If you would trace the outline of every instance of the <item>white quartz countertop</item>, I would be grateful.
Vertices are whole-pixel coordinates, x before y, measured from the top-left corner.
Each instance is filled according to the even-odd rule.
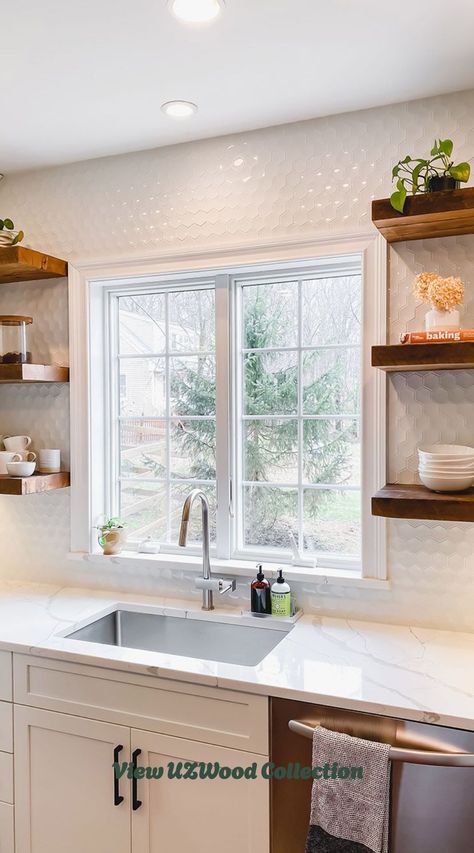
[[[34,654],[81,663],[271,696],[282,697],[474,730],[474,634],[461,633],[341,619],[304,616],[256,668],[72,640],[60,636],[119,604],[138,606],[159,613],[174,613],[184,618],[188,612],[208,620],[224,615],[239,619],[239,612],[224,608],[209,614],[196,613],[196,603],[173,599],[164,599],[93,590],[9,582],[0,583],[0,649]]]

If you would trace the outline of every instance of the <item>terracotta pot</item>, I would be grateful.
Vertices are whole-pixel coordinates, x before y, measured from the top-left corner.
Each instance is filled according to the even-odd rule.
[[[126,533],[123,527],[99,532],[99,543],[103,550],[104,555],[116,555],[121,553],[126,541]],[[105,540],[104,544],[101,540]]]

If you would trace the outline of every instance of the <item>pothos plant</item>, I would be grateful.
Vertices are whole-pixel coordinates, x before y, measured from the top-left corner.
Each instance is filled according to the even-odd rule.
[[[407,195],[433,191],[433,178],[452,178],[452,189],[456,187],[456,182],[467,182],[470,176],[470,165],[466,162],[462,162],[456,165],[452,159],[453,143],[450,139],[439,140],[435,142],[428,159],[420,158],[412,158],[409,154],[392,168],[392,177],[396,182],[396,188],[390,199],[392,207],[399,212],[403,212]]]
[[[15,233],[15,227],[13,221],[9,218],[0,219],[0,233],[0,241],[0,245],[5,244],[13,246],[21,242],[24,237],[24,232],[21,230]],[[1,240],[2,236],[10,239]]]
[[[107,541],[107,533],[108,533],[126,528],[126,523],[117,517],[111,517],[100,521],[97,525],[97,529],[99,533],[99,544],[102,546],[106,545]]]

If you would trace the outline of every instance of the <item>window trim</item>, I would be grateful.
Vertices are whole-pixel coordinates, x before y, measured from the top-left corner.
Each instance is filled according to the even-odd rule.
[[[97,363],[97,353],[103,349],[107,325],[104,313],[104,293],[110,288],[153,285],[158,277],[166,276],[169,281],[221,276],[222,287],[215,292],[220,295],[219,309],[230,324],[234,308],[231,304],[228,287],[223,286],[230,268],[234,269],[233,277],[245,275],[259,266],[264,270],[279,269],[286,264],[300,267],[324,257],[355,254],[361,255],[364,289],[363,310],[364,344],[363,365],[363,453],[366,463],[362,472],[363,522],[362,578],[386,579],[386,520],[371,516],[370,496],[385,483],[385,376],[370,366],[370,345],[384,342],[386,335],[386,245],[379,235],[356,234],[311,241],[298,241],[274,245],[245,246],[227,251],[199,252],[182,255],[169,254],[112,261],[77,262],[69,267],[70,340],[71,370],[71,457],[72,467],[71,504],[71,552],[82,554],[97,554],[98,547],[92,523],[105,505],[105,478],[97,477],[97,470],[104,470],[105,452],[105,410],[110,390],[105,387],[103,365]],[[234,448],[220,429],[222,446],[220,452],[225,454],[230,468]],[[223,414],[232,404],[230,393],[216,404]],[[220,367],[227,372],[229,388],[233,364],[229,361]],[[218,555],[219,561],[230,558],[230,547]],[[227,507],[219,497],[220,511],[227,514]],[[332,560],[323,561],[330,574]],[[321,566],[315,574],[315,581],[321,574]],[[230,562],[238,562],[239,556],[235,555]],[[228,502],[232,511],[232,494]]]

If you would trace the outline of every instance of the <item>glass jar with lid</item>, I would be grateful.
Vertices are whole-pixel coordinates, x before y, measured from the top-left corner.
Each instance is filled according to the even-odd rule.
[[[0,364],[19,364],[32,362],[32,354],[28,347],[28,327],[33,321],[31,317],[18,315],[0,315]]]

